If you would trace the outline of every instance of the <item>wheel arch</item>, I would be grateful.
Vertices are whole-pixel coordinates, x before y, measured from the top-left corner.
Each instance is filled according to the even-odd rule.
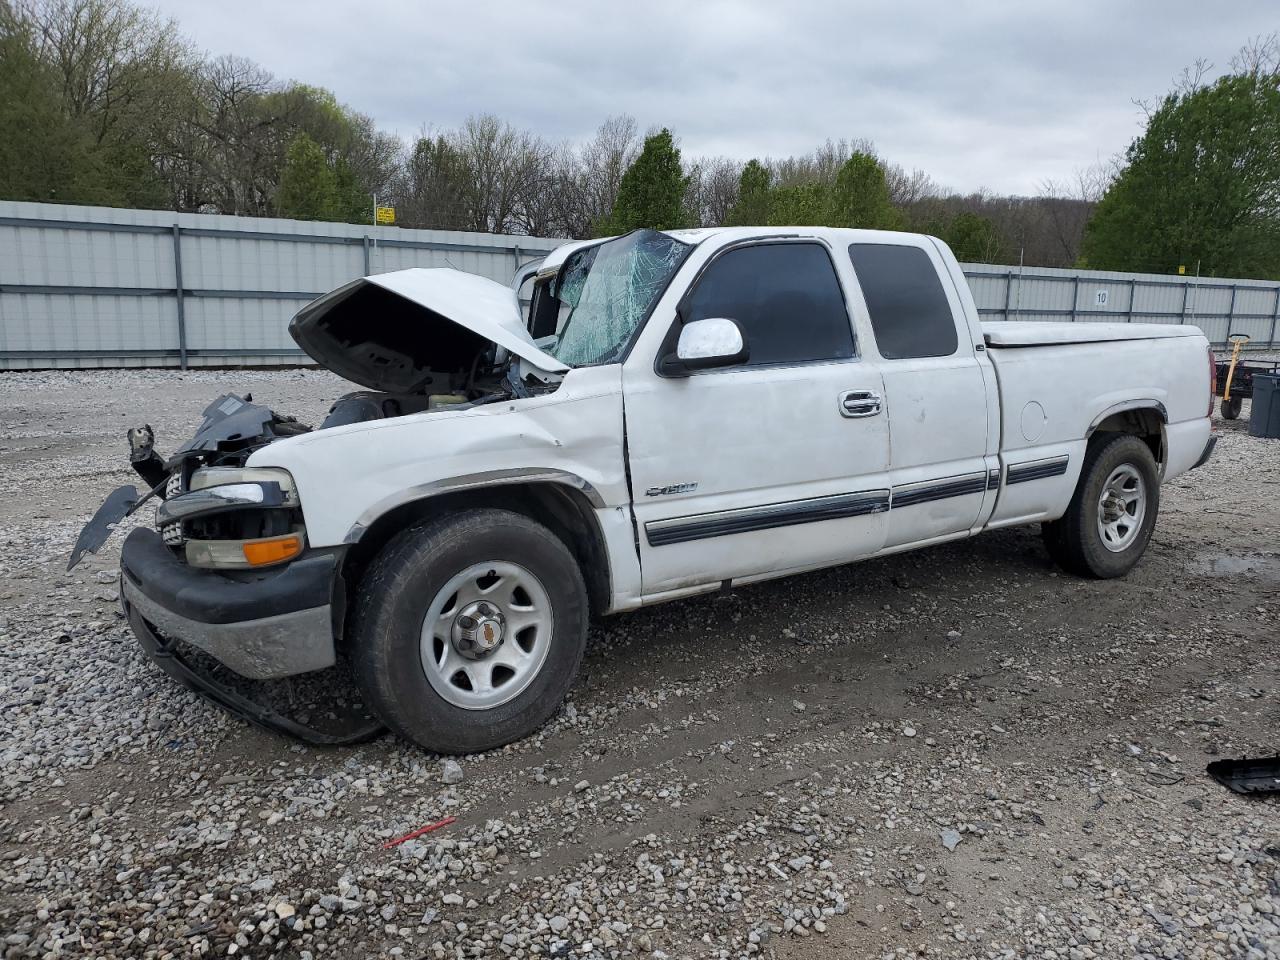
[[[371,562],[397,533],[414,524],[463,509],[499,509],[522,514],[548,528],[569,548],[582,572],[592,615],[601,615],[612,606],[612,577],[606,540],[595,511],[603,502],[592,486],[567,474],[568,480],[539,475],[520,477],[509,476],[484,482],[464,482],[452,487],[414,491],[375,514],[363,516],[347,535],[341,574],[342,587],[348,597],[359,583]]]
[[[1100,434],[1126,434],[1139,437],[1148,445],[1157,463],[1163,468],[1167,454],[1166,429],[1169,415],[1163,403],[1153,398],[1129,400],[1109,407],[1096,416],[1085,434],[1086,441],[1091,442]]]

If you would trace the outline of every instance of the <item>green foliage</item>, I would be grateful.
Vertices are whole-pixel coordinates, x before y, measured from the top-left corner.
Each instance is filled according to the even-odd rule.
[[[738,197],[726,219],[726,226],[746,226],[763,225],[769,223],[771,201],[770,196],[772,177],[769,171],[757,159],[752,159],[744,166],[739,179]]]
[[[368,222],[372,217],[372,197],[360,188],[347,162],[340,157],[330,162],[321,146],[305,132],[296,136],[289,148],[276,195],[276,207],[280,216],[296,219],[348,222],[355,223]]]
[[[767,189],[768,179],[760,179],[760,174],[768,175],[764,169],[752,170],[750,164],[744,168],[742,190],[747,191],[749,171],[754,199],[763,185],[766,192],[767,216],[752,222],[778,226],[824,226],[875,229],[901,229],[902,217],[891,202],[884,170],[880,162],[868,154],[855,152],[843,163],[830,185],[819,179]]]
[[[290,145],[276,196],[276,206],[280,216],[305,220],[329,220],[333,218],[337,195],[337,181],[321,147],[308,134],[299,134]]]
[[[622,177],[612,214],[596,228],[597,235],[626,233],[641,228],[660,230],[680,229],[689,222],[683,204],[687,182],[681,166],[681,154],[670,131],[664,127],[660,132],[646,138],[640,155]]]
[[[1125,167],[1104,195],[1086,229],[1081,259],[1093,269],[1174,272],[1179,265],[1200,263],[1202,274],[1280,279],[1280,74],[1257,70],[1220,79],[1210,86],[1168,95],[1150,117],[1145,132],[1128,147]]]
[[[79,106],[86,97],[71,97],[57,68],[40,57],[36,23],[11,6],[0,1],[0,196],[12,199],[107,205],[162,206],[165,195],[152,165],[145,130],[113,123],[114,116]],[[74,65],[91,58],[87,49]],[[97,77],[98,85],[105,86],[110,80]]]
[[[774,188],[770,193],[767,226],[817,226],[830,225],[830,193],[822,183],[810,182],[787,187]]]
[[[901,229],[902,217],[892,204],[883,166],[874,156],[856,151],[839,169],[831,195],[828,225],[833,226],[869,229]]]
[[[1001,236],[994,222],[988,218],[974,213],[965,211],[956,215],[938,235],[947,242],[958,260],[966,262],[997,263],[1001,261],[1005,253]]]
[[[362,189],[352,168],[345,157],[340,156],[333,162],[334,190],[329,219],[341,222],[352,223],[369,222],[373,215],[373,196]]]

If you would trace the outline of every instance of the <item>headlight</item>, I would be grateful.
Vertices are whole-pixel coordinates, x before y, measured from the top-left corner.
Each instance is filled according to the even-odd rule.
[[[190,479],[189,490],[194,491],[211,487],[231,484],[273,482],[278,484],[289,500],[296,504],[296,492],[291,475],[286,470],[275,468],[263,468],[207,467],[194,471]]]
[[[207,467],[193,472],[186,492],[163,502],[156,513],[167,543],[183,546],[186,559],[190,566],[219,569],[244,569],[265,567],[287,562],[304,552],[305,536],[295,484],[287,471],[274,468]],[[182,536],[175,538],[168,534],[177,526]]]

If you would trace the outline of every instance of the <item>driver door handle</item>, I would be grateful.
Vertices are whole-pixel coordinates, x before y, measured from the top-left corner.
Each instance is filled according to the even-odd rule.
[[[847,418],[862,418],[876,415],[880,413],[882,405],[882,397],[873,391],[859,390],[845,392],[839,395],[839,408],[842,415]]]

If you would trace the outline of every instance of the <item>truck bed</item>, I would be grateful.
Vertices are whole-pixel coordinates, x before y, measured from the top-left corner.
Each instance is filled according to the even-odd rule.
[[[994,348],[1007,347],[1014,348],[1071,344],[1202,336],[1202,331],[1194,325],[1131,323],[1010,321],[983,321],[982,329],[986,345]]]

